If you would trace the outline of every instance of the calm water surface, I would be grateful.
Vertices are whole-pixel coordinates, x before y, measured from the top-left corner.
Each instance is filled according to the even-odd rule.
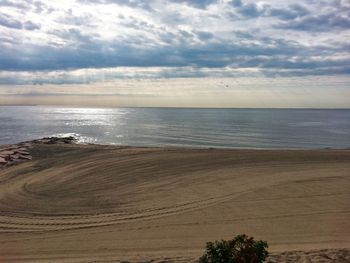
[[[306,149],[315,148],[350,148],[350,110],[264,109],[197,109],[131,108],[74,108],[31,106],[0,106],[0,144],[5,144],[41,138],[47,136],[57,136],[69,134],[76,135],[81,143],[91,143],[142,146],[172,146],[242,148],[302,148]]]

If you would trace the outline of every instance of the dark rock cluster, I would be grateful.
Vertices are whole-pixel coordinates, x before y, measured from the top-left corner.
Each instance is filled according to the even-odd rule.
[[[72,144],[76,142],[76,139],[72,136],[67,137],[48,137],[28,142],[24,142],[16,144],[10,145],[6,145],[0,146],[0,168],[10,166],[25,161],[32,160],[32,157],[30,153],[30,148],[32,148],[33,144]]]
[[[25,143],[21,143],[14,145],[10,145],[0,146],[0,167],[9,166],[14,164],[32,159],[32,157],[30,154],[29,150],[32,146],[33,145],[29,142],[23,142]]]
[[[72,136],[67,136],[69,137],[47,137],[40,139],[31,141],[34,143],[51,144],[72,144],[76,142],[76,138]]]

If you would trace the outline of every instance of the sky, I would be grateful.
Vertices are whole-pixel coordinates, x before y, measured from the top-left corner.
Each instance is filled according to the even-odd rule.
[[[274,0],[266,1],[234,0],[69,0],[52,1],[46,0],[0,0],[0,104],[49,104],[112,107],[124,106],[199,107],[255,107],[272,108],[276,107],[319,108],[350,108],[350,0],[301,0],[290,1]]]

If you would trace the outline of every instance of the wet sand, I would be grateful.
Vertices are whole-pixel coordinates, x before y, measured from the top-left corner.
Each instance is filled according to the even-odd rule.
[[[292,150],[237,150],[115,147],[111,146],[33,143],[29,151],[33,159],[0,169],[0,262],[150,262],[194,262],[203,253],[206,242],[221,239],[228,239],[242,233],[267,241],[271,252],[270,262],[350,262],[350,150]]]

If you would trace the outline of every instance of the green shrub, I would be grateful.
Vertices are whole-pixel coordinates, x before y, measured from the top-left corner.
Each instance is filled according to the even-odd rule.
[[[221,241],[209,242],[206,245],[206,253],[200,258],[199,262],[202,263],[260,263],[264,262],[268,255],[266,248],[268,248],[267,242],[261,240],[256,242],[253,237],[249,237],[245,235],[238,235],[233,239],[228,241],[222,240]]]

